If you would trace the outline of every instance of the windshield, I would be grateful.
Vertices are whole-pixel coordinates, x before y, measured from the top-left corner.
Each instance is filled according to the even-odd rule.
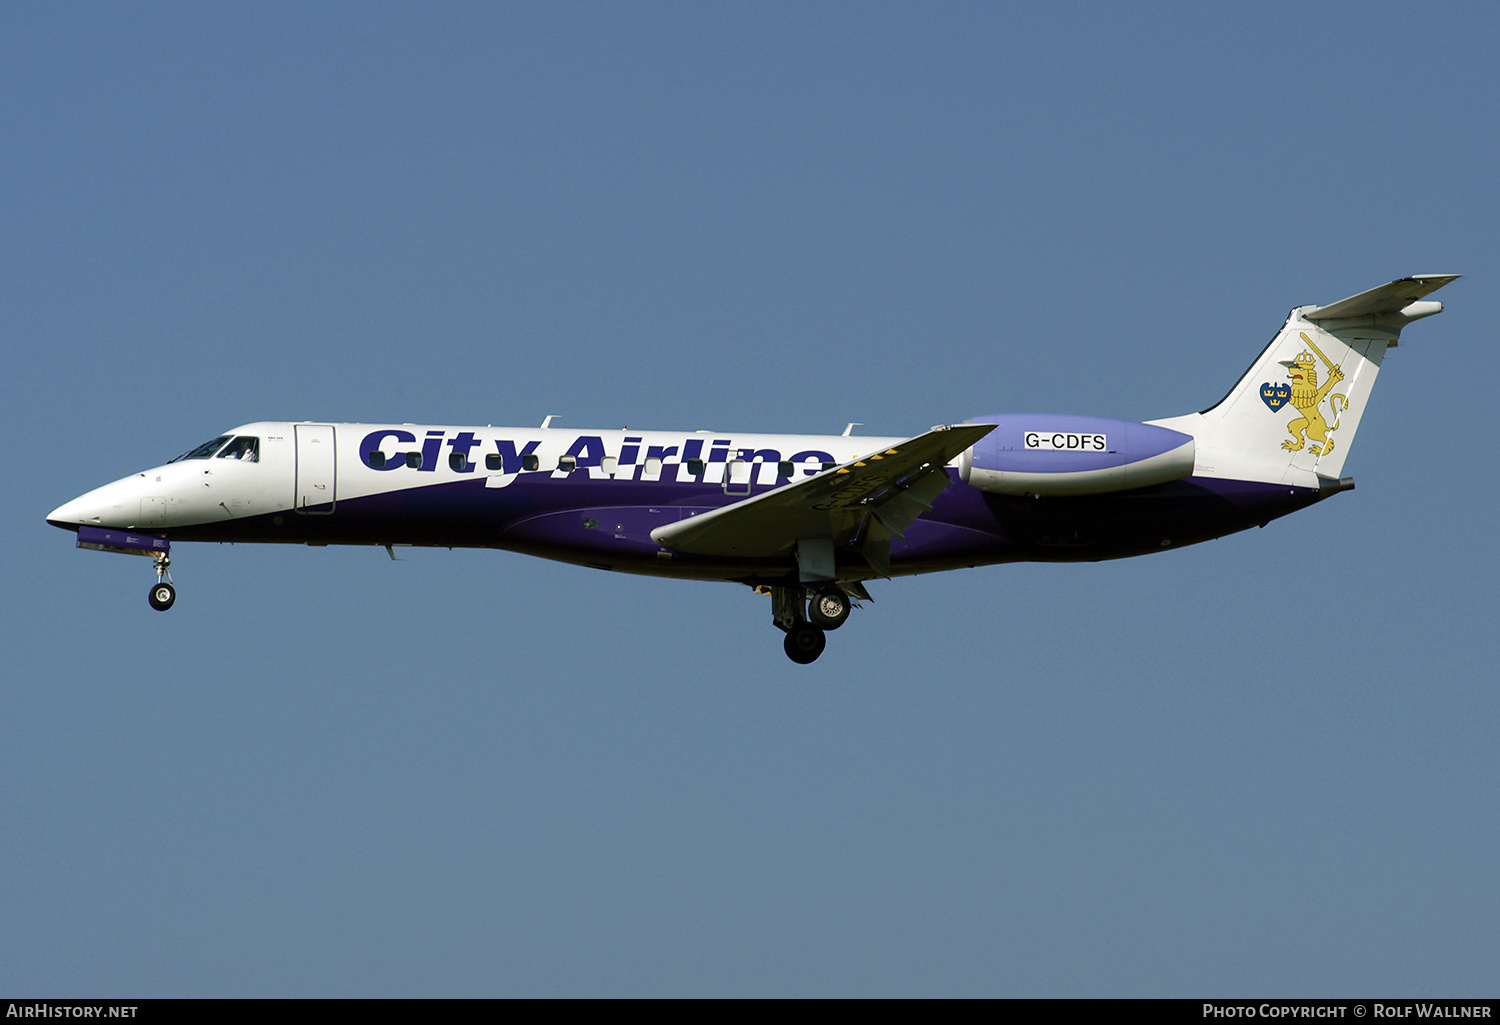
[[[169,461],[173,463],[184,460],[193,459],[208,459],[226,442],[231,438],[227,435],[223,435],[203,444]]]
[[[258,437],[238,436],[217,455],[221,459],[236,459],[246,462],[258,462]]]

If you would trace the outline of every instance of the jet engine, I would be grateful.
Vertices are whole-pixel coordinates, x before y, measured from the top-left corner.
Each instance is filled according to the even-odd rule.
[[[1010,495],[1073,496],[1114,492],[1165,483],[1193,473],[1196,444],[1192,436],[1149,424],[1089,416],[1010,414],[975,418],[969,422],[998,424],[997,428],[960,456],[961,479],[966,483],[986,491]]]

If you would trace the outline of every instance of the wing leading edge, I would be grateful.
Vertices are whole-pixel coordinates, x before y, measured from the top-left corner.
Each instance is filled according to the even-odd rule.
[[[888,575],[891,538],[902,534],[951,482],[944,466],[996,427],[990,423],[940,427],[790,485],[654,530],[651,537],[663,546],[689,554],[743,557],[772,557],[791,553],[799,541],[830,540],[837,545],[854,544],[881,575]]]

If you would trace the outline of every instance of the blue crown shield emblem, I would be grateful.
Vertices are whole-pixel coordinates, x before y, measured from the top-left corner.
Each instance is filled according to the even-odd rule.
[[[1260,387],[1260,396],[1271,411],[1276,412],[1289,401],[1291,390],[1290,385],[1285,383],[1276,384],[1264,383]]]

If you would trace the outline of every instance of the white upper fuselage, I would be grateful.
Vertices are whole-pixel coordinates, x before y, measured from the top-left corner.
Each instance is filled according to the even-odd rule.
[[[800,480],[900,440],[865,436],[778,435],[704,431],[693,432],[479,427],[403,424],[331,424],[255,422],[226,431],[219,449],[201,457],[186,457],[128,476],[82,495],[48,514],[52,523],[148,531],[215,524],[246,517],[303,510],[313,515],[340,502],[445,483],[483,479],[485,488],[508,488],[523,474],[558,480],[580,475],[601,483],[697,482],[720,487],[727,502],[764,487]],[[233,453],[237,439],[256,439],[257,453],[253,463]]]

